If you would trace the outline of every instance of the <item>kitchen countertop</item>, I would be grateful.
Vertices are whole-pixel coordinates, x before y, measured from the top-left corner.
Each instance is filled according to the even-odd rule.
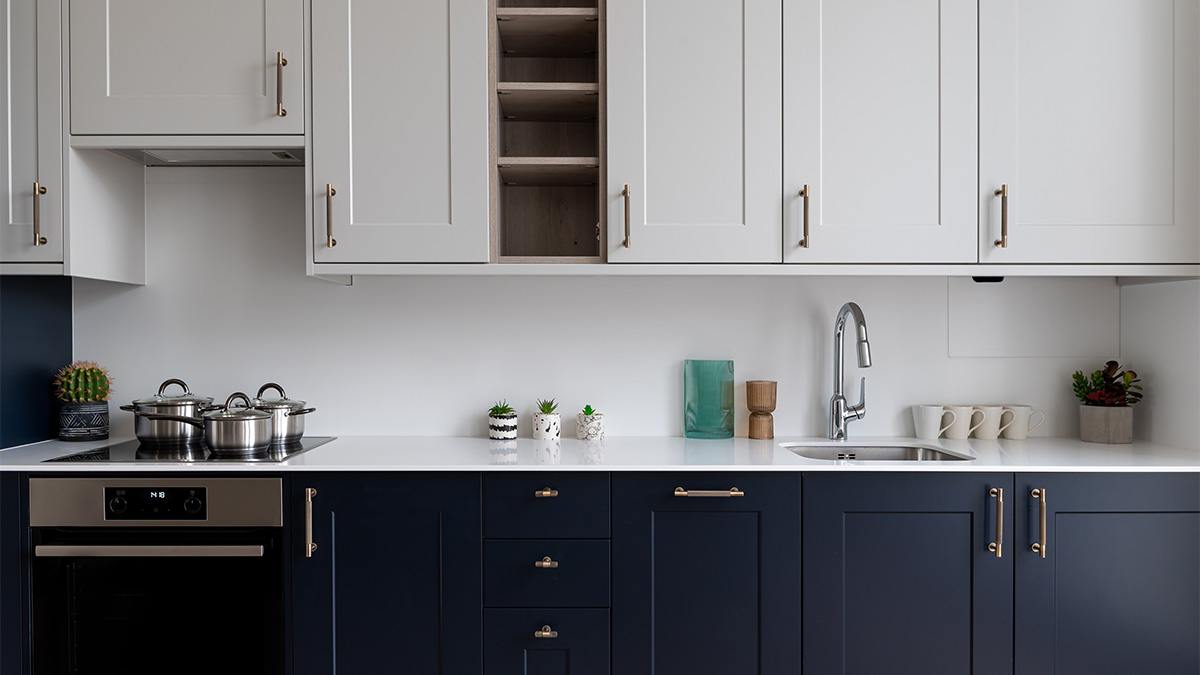
[[[40,463],[47,459],[123,442],[120,438],[94,442],[47,441],[0,450],[0,470],[42,472],[156,472],[217,471],[221,472],[340,471],[881,471],[1126,472],[1200,472],[1200,449],[1187,449],[1140,441],[1127,445],[1088,444],[1072,438],[1031,438],[1026,441],[945,440],[927,441],[908,438],[863,437],[840,443],[821,438],[781,437],[771,440],[730,439],[706,440],[675,437],[614,437],[601,441],[562,440],[559,447],[529,439],[505,442],[463,437],[341,437],[280,463],[223,462],[219,464],[160,462],[132,463],[77,462]],[[901,443],[944,449],[976,458],[968,461],[836,461],[807,459],[781,447],[781,443],[854,446]]]

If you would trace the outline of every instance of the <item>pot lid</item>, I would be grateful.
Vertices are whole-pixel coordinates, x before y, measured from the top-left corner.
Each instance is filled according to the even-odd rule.
[[[213,398],[194,395],[183,381],[178,379],[168,379],[161,384],[157,394],[151,397],[134,400],[133,405],[155,406],[160,405],[175,405],[192,403],[200,405],[212,404]],[[177,384],[183,389],[183,393],[178,395],[164,395],[166,388],[173,384]]]
[[[273,383],[268,383],[263,385],[259,389],[256,397],[251,401],[251,405],[255,408],[266,410],[286,409],[291,410],[296,410],[304,408],[306,403],[303,401],[287,398],[286,394],[280,385]],[[271,389],[277,390],[279,394],[279,398],[264,398],[262,394]]]
[[[266,419],[271,417],[269,412],[249,407],[250,401],[246,394],[239,392],[234,392],[227,400],[223,407],[208,412],[203,415],[206,420],[251,420]],[[248,407],[230,407],[235,399],[240,399],[246,403]]]

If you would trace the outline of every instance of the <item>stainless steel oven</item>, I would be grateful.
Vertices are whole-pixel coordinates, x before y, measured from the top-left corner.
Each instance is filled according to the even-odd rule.
[[[34,675],[133,673],[256,673],[282,675],[284,668],[284,590],[282,540],[282,482],[280,478],[154,478],[107,476],[95,478],[30,478],[28,491],[31,540],[32,671]]]

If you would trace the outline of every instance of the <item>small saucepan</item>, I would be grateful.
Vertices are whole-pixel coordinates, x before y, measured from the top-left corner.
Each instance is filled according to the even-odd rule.
[[[268,383],[261,386],[256,396],[250,403],[252,407],[269,413],[272,417],[272,442],[277,444],[294,442],[300,440],[304,432],[305,415],[315,411],[315,408],[306,408],[304,401],[293,400],[288,398],[281,386],[275,383]],[[263,394],[272,389],[279,393],[279,398],[263,398]]]
[[[161,415],[199,419],[199,415],[210,408],[213,401],[211,397],[193,395],[185,382],[178,379],[168,379],[161,384],[156,396],[135,400],[129,405],[120,406],[121,410],[135,413],[135,435],[140,442],[152,445],[184,445],[199,442],[203,437],[203,431],[187,424],[172,420],[158,420],[150,418],[147,414]],[[183,394],[166,396],[165,391],[170,385],[179,385],[183,390]]]
[[[264,452],[271,445],[272,418],[270,413],[250,407],[249,397],[241,392],[235,392],[227,400],[224,406],[204,413],[202,418],[162,415],[137,412],[139,416],[154,420],[171,420],[203,429],[206,444],[214,454],[252,454]],[[239,399],[245,403],[245,407],[232,408],[232,403]]]

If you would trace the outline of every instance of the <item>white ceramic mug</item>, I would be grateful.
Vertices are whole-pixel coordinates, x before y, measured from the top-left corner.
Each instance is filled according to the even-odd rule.
[[[1012,423],[1012,419],[1006,424],[1001,423],[1005,412],[1004,406],[997,404],[991,404],[976,406],[976,410],[982,411],[984,415],[984,419],[974,432],[975,437],[979,439],[990,440],[994,440],[998,439],[1001,432],[1008,428]]]
[[[955,414],[955,419],[945,431],[945,438],[963,441],[983,423],[983,419],[973,425],[974,418],[977,414],[982,418],[985,414],[973,405],[948,405],[944,408]]]
[[[1003,412],[1012,414],[1012,419],[1007,427],[1002,430],[1003,437],[1012,440],[1024,440],[1047,419],[1044,411],[1033,409],[1030,405],[1012,404],[1006,404]],[[1041,414],[1041,419],[1037,424],[1030,426],[1030,422],[1034,414]]]
[[[957,415],[951,410],[947,410],[943,405],[922,404],[912,406],[912,410],[915,432],[915,437],[923,439],[937,439],[957,419]],[[942,419],[947,413],[952,417],[945,427],[941,427]]]

